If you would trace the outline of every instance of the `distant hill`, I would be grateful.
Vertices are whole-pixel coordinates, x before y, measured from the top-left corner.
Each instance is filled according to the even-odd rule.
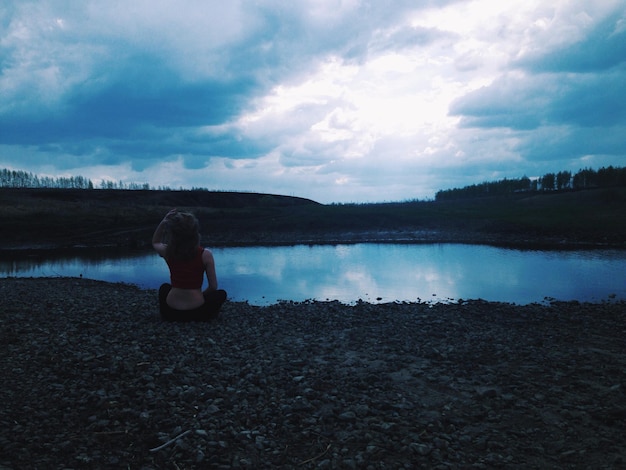
[[[141,190],[99,189],[95,190],[83,189],[48,188],[0,188],[0,196],[3,200],[24,201],[28,198],[32,201],[38,201],[90,202],[96,204],[102,203],[113,206],[130,202],[135,204],[148,205],[200,207],[227,208],[236,208],[262,206],[271,206],[280,207],[313,204],[318,204],[310,199],[289,196],[248,192],[231,192],[200,190]]]
[[[199,219],[204,240],[209,246],[310,243],[391,242],[449,242],[478,243],[535,247],[606,246],[626,248],[626,188],[618,187],[576,191],[518,192],[498,196],[372,204],[341,204],[325,205],[299,197],[240,192],[148,190],[120,190],[21,188],[0,188],[0,243],[4,249],[35,248],[105,247],[148,248],[153,231],[166,212],[174,207],[194,212]]]
[[[140,246],[149,240],[151,232],[168,210],[175,207],[184,210],[193,211],[201,222],[203,233],[224,237],[220,234],[236,232],[249,232],[252,226],[256,228],[263,227],[264,220],[282,218],[299,213],[307,207],[320,206],[317,202],[303,198],[271,194],[236,192],[218,192],[202,190],[105,190],[33,188],[0,188],[0,241],[5,247],[98,245]]]

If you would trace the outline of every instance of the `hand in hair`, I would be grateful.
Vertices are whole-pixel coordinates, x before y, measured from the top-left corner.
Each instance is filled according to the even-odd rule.
[[[178,213],[178,209],[176,208],[172,209],[171,209],[165,216],[163,220],[168,221],[174,216]]]

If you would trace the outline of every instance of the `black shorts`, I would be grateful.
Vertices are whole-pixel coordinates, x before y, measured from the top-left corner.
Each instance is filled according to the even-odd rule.
[[[181,310],[175,309],[169,306],[166,301],[168,294],[172,288],[171,284],[166,283],[160,286],[159,293],[159,304],[161,317],[167,321],[189,322],[190,321],[207,321],[217,318],[222,305],[227,300],[227,293],[223,290],[219,290],[207,291],[203,293],[205,302],[204,304],[196,308],[188,310]]]

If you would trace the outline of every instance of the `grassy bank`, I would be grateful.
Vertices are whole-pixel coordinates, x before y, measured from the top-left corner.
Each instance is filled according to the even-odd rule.
[[[215,244],[235,244],[316,242],[357,239],[365,233],[374,240],[382,233],[416,233],[415,242],[426,236],[425,241],[443,241],[560,244],[566,243],[623,246],[626,238],[626,188],[616,188],[557,193],[522,193],[505,196],[443,201],[416,201],[396,203],[323,205],[307,199],[267,194],[199,191],[83,190],[51,189],[0,189],[0,243],[7,248],[38,246],[110,245],[140,247],[148,243],[153,229],[163,215],[172,207],[193,211],[199,218],[204,236]]]

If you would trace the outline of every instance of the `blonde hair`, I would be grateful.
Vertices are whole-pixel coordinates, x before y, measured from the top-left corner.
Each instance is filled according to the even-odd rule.
[[[176,260],[187,260],[193,258],[200,243],[199,224],[198,220],[193,214],[184,212],[177,212],[168,219],[167,228],[167,241],[166,258]]]

